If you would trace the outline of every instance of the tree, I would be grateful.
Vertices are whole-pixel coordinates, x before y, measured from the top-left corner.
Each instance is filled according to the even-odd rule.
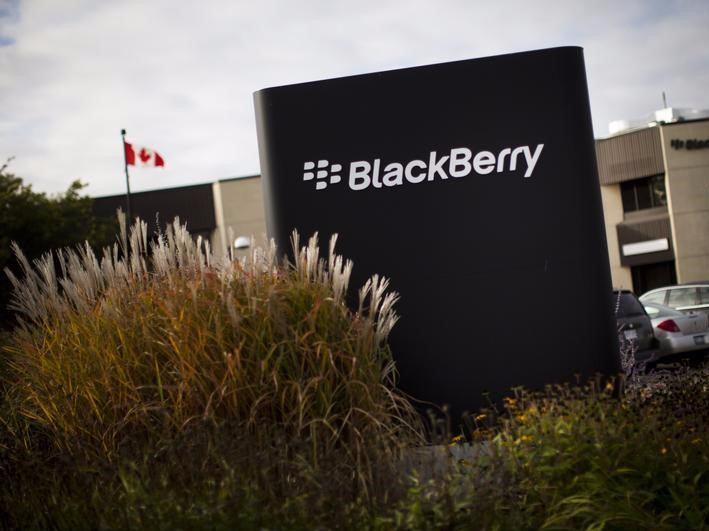
[[[8,267],[17,274],[18,266],[11,248],[11,243],[16,242],[30,260],[37,258],[50,250],[73,246],[88,241],[96,250],[115,242],[116,227],[114,223],[107,220],[97,218],[92,211],[92,198],[80,195],[80,191],[87,185],[75,180],[63,194],[53,196],[33,191],[31,185],[24,184],[21,178],[7,171],[9,160],[0,168],[0,328],[7,328],[15,321],[7,308],[11,294],[11,286],[3,270]]]

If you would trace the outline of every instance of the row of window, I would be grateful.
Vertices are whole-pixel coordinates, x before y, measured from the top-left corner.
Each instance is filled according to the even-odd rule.
[[[642,296],[643,302],[653,302],[670,306],[674,308],[680,307],[704,305],[709,304],[709,286],[702,286],[696,287],[678,287],[659,291]]]

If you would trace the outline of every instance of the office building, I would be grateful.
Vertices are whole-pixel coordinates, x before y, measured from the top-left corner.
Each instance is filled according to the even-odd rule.
[[[147,222],[149,234],[155,234],[159,229],[164,231],[166,225],[178,217],[193,236],[200,236],[208,241],[216,255],[222,256],[228,247],[232,245],[238,256],[248,252],[248,248],[255,245],[264,246],[267,240],[260,180],[258,176],[238,178],[226,179],[211,183],[141,192],[131,194],[131,214],[133,218],[138,217]],[[94,198],[94,212],[100,217],[113,217],[119,207],[125,212],[127,207],[125,194]]]
[[[629,288],[640,294],[657,286],[709,279],[709,111],[665,108],[641,122],[612,122],[611,136],[596,141],[598,168],[601,187],[612,277],[615,286]]]

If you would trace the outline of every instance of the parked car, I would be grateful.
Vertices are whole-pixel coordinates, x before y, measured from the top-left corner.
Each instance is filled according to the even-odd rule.
[[[652,322],[655,337],[658,341],[660,350],[658,358],[676,354],[685,353],[709,348],[709,317],[701,311],[687,314],[664,305],[652,303],[643,303],[644,307]]]
[[[658,352],[657,342],[654,336],[652,323],[643,306],[634,293],[628,290],[613,290],[613,302],[621,349],[628,345],[635,349],[635,360],[645,362],[654,361]]]
[[[696,282],[659,288],[651,290],[643,294],[639,298],[642,303],[662,304],[685,313],[689,313],[699,311],[709,315],[709,281],[704,282]]]

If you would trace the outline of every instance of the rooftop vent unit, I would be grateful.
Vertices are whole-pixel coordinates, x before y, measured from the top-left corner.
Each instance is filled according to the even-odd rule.
[[[609,134],[613,135],[647,127],[655,126],[659,124],[704,119],[709,118],[709,110],[700,110],[696,109],[667,107],[656,111],[642,118],[630,120],[616,120],[609,123]]]

